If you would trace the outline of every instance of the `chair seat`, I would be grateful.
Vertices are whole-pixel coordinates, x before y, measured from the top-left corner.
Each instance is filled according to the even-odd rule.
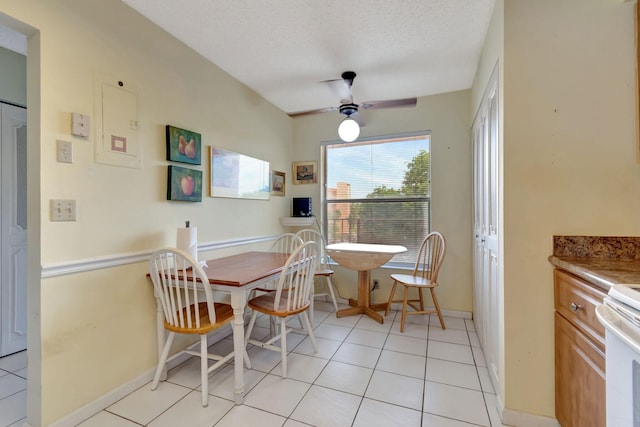
[[[318,269],[315,274],[315,276],[330,276],[334,274],[334,271],[330,269]]]
[[[391,274],[392,279],[407,286],[421,287],[430,288],[436,287],[439,285],[437,283],[433,283],[428,279],[419,276],[415,276],[406,274]]]
[[[274,292],[276,290],[272,288],[263,288],[257,287],[259,288],[255,288],[251,290],[253,291],[266,293],[270,292]]]
[[[233,318],[233,310],[231,306],[227,304],[214,303],[216,323],[212,324],[209,319],[209,315],[206,302],[199,302],[199,306],[200,328],[196,328],[195,324],[190,328],[188,327],[182,328],[177,325],[172,325],[165,321],[164,326],[167,330],[183,334],[205,334],[222,326]],[[191,305],[189,308],[192,315],[195,314],[195,306]],[[184,316],[187,309],[186,307],[182,310]]]
[[[279,305],[274,311],[274,304],[276,292],[270,292],[270,293],[253,298],[248,302],[248,306],[254,310],[267,314],[282,317],[286,317],[298,314],[306,310],[310,306],[308,304],[295,310],[287,311],[286,306],[288,296],[288,292],[283,292],[279,301]]]

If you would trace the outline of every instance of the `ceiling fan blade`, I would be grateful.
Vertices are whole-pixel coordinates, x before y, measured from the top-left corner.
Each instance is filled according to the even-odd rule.
[[[338,107],[328,107],[324,108],[297,112],[287,113],[290,117],[294,117],[298,116],[314,114],[338,111]]]
[[[360,127],[364,127],[365,125],[365,123],[362,117],[359,113],[360,112],[355,112],[348,117],[352,118],[355,122],[356,121]]]
[[[417,98],[407,98],[403,99],[388,100],[378,101],[370,101],[359,104],[359,107],[363,109],[378,109],[389,108],[408,107],[412,107],[416,106],[417,102]]]
[[[341,74],[341,79],[324,80],[323,83],[327,83],[334,94],[338,96],[342,104],[349,103],[353,103],[353,98],[351,90],[356,73],[352,71],[346,71]]]
[[[333,80],[326,80],[322,82],[325,83],[329,86],[330,90],[335,94],[337,98],[341,100],[341,103],[347,103],[352,102],[352,97],[350,87],[344,79],[335,79]]]

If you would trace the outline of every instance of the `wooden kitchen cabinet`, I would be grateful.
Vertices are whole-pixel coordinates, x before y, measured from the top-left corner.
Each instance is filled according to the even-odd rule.
[[[554,269],[555,320],[555,397],[556,417],[562,427],[606,427],[605,377],[605,350],[604,329],[595,316],[595,308],[601,303],[605,293],[588,282],[562,270]]]

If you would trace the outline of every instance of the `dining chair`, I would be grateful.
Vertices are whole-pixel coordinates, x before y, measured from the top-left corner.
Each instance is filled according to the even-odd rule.
[[[446,242],[444,236],[440,233],[435,231],[428,234],[421,244],[417,258],[414,270],[412,274],[390,274],[394,282],[385,312],[385,316],[388,315],[392,303],[402,302],[402,311],[400,331],[404,333],[404,328],[407,315],[416,315],[437,313],[442,329],[446,329],[444,321],[434,290],[438,286],[437,277],[446,252]],[[430,290],[435,309],[425,310],[423,296],[422,292],[424,288]],[[394,300],[393,298],[398,284],[404,285],[403,300]],[[408,295],[411,288],[416,288],[418,293],[418,299],[409,299]],[[407,311],[408,305],[416,311]]]
[[[276,239],[272,244],[270,250],[274,252],[285,254],[290,254],[303,243],[302,239],[293,233],[284,233],[279,236]],[[269,282],[261,287],[253,289],[250,291],[248,299],[254,298],[258,292],[269,292],[274,290],[277,279],[272,282]]]
[[[245,336],[245,344],[249,343],[265,349],[280,352],[282,361],[281,373],[283,378],[287,378],[287,351],[286,336],[291,330],[286,323],[289,318],[296,316],[305,327],[315,352],[317,352],[317,346],[308,314],[308,310],[310,306],[310,300],[314,279],[314,274],[319,261],[318,245],[314,242],[306,242],[293,251],[286,262],[277,283],[275,291],[258,296],[248,301],[248,305],[253,311]],[[279,332],[265,341],[254,340],[250,338],[258,313],[263,313],[279,321]],[[275,341],[280,341],[280,346],[273,345]]]
[[[318,268],[315,274],[315,277],[324,278],[324,290],[321,292],[317,292],[314,286],[313,295],[311,299],[311,320],[313,324],[314,299],[318,297],[330,297],[336,311],[338,311],[338,307],[333,287],[332,278],[334,271],[328,267],[328,256],[323,256],[322,254],[325,243],[321,233],[314,229],[302,229],[295,234],[300,237],[303,242],[312,241],[318,245],[321,256]]]
[[[172,359],[184,353],[200,357],[202,407],[208,405],[208,374],[223,365],[234,357],[234,351],[224,356],[208,353],[207,334],[230,323],[234,317],[232,307],[228,304],[214,302],[213,293],[206,274],[200,265],[186,252],[176,248],[166,248],[155,251],[152,255],[149,264],[150,276],[153,283],[155,296],[160,300],[164,316],[164,328],[169,333],[162,350],[152,383],[151,389],[156,390],[168,359],[169,352],[176,334],[200,335],[199,350],[197,352],[198,341],[170,357]],[[244,358],[249,368],[250,363],[245,349]],[[209,359],[217,361],[209,366]]]
[[[294,233],[284,233],[278,236],[271,246],[271,251],[281,253],[285,253],[289,254],[293,252],[297,247],[303,243],[302,239]]]
[[[303,243],[302,239],[294,233],[283,233],[277,237],[270,247],[270,251],[285,254],[290,254],[299,246]],[[260,287],[252,289],[249,293],[247,299],[249,300],[256,297],[260,293],[265,293],[272,292],[275,288],[278,279],[266,283]],[[275,334],[273,320],[270,324],[270,329],[271,335]],[[250,316],[249,310],[245,319]]]

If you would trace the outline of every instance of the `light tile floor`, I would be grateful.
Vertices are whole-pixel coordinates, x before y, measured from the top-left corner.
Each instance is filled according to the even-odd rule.
[[[11,355],[0,358],[0,426],[5,427],[20,427],[26,422],[27,379],[27,362],[26,351],[22,351]]]
[[[193,358],[170,371],[167,379],[154,393],[147,384],[79,425],[78,427],[172,427],[182,425],[192,427],[217,427],[250,425],[295,427],[300,426],[404,426],[445,427],[502,426],[495,407],[495,395],[472,320],[445,318],[447,329],[441,330],[436,316],[410,316],[404,333],[399,333],[399,315],[392,311],[382,325],[363,315],[337,319],[331,304],[316,302],[314,331],[319,348],[314,354],[308,336],[294,333],[287,336],[289,374],[287,380],[280,377],[280,354],[251,346],[248,351],[253,367],[245,372],[245,403],[238,406],[233,405],[233,365],[228,365],[210,375],[208,408],[203,408],[200,402],[198,358]],[[0,362],[0,426],[21,426],[26,412],[26,354],[20,353]],[[258,319],[253,337],[260,339],[268,334],[267,319]],[[229,336],[212,346],[212,351],[225,353],[232,349],[232,342]],[[16,411],[15,420],[5,417],[5,411]]]

